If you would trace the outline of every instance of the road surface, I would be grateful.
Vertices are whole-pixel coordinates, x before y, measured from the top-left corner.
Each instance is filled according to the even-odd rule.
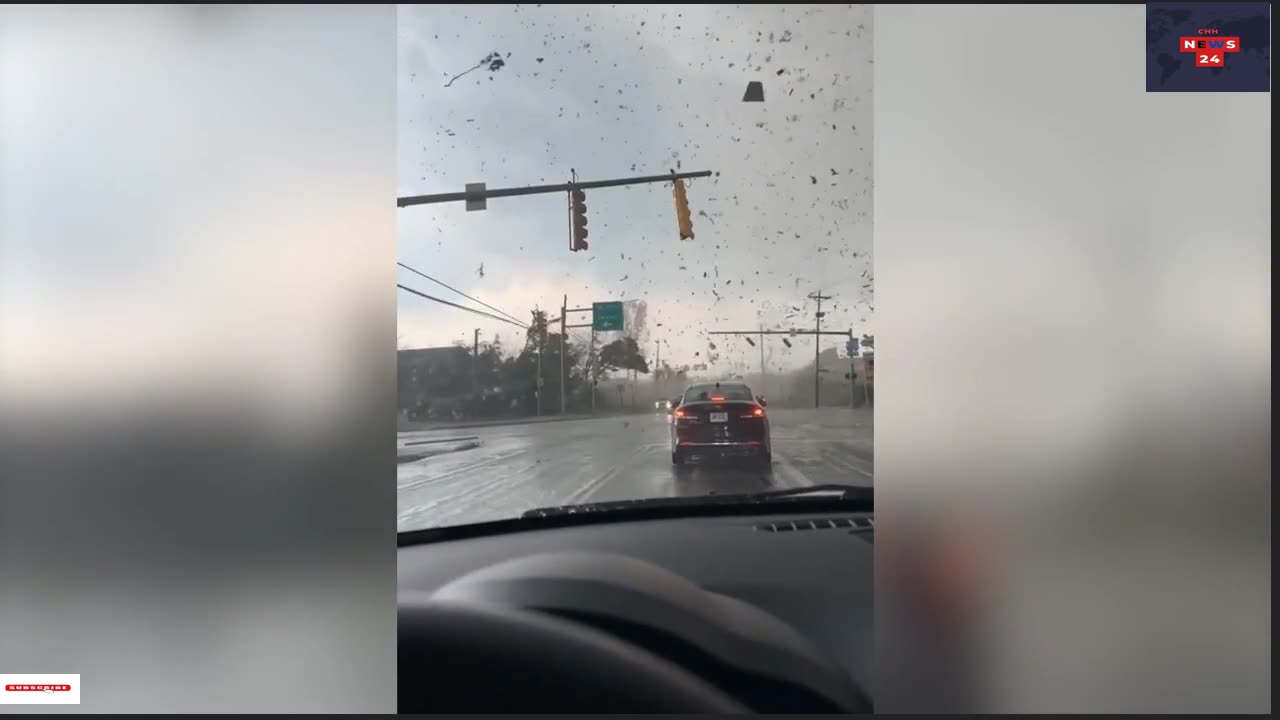
[[[398,450],[403,458],[425,447],[438,454],[398,464],[398,527],[399,531],[509,518],[535,507],[626,499],[749,492],[830,483],[872,486],[872,411],[825,407],[820,410],[770,410],[774,458],[770,468],[745,463],[709,463],[674,467],[670,461],[668,416],[656,414],[562,422],[399,433]]]

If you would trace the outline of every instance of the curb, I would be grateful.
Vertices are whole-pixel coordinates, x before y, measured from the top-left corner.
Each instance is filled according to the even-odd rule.
[[[508,420],[501,420],[485,422],[481,421],[469,423],[433,425],[407,429],[397,429],[398,433],[470,429],[532,424],[539,424],[585,420],[600,419],[608,417],[629,417],[624,415],[610,416],[573,415],[575,416],[555,417],[543,419],[535,418],[515,418]]]
[[[424,450],[419,452],[399,454],[397,456],[397,464],[405,464],[418,461],[435,456],[463,451],[478,448],[482,444],[478,441],[470,440],[449,448],[443,449]]]

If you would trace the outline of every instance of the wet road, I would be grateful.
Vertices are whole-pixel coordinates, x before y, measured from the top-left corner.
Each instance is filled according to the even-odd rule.
[[[746,492],[830,483],[872,486],[872,412],[826,407],[820,410],[772,410],[773,460],[770,468],[747,462],[721,462],[674,466],[670,463],[668,417],[656,414],[560,422],[404,433],[397,438],[402,453],[422,446],[440,454],[398,465],[398,530],[460,524],[512,517],[535,507],[610,500]]]

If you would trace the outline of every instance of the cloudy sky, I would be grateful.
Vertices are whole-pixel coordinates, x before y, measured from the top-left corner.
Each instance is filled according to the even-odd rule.
[[[569,252],[565,196],[558,194],[492,199],[484,212],[466,212],[460,202],[398,209],[399,260],[522,319],[536,306],[554,311],[566,293],[571,307],[607,300],[635,300],[647,303],[646,327],[634,329],[650,355],[661,341],[663,360],[675,364],[712,362],[712,370],[755,369],[759,354],[738,340],[709,340],[706,331],[717,329],[813,327],[813,307],[805,296],[819,289],[835,299],[824,303],[824,328],[872,333],[872,23],[870,6],[401,6],[398,13],[398,195],[461,191],[467,182],[485,182],[490,188],[566,182],[573,168],[581,181],[710,169],[719,174],[687,185],[696,239],[679,241],[670,185],[654,184],[587,191],[590,251]],[[401,347],[436,346],[470,338],[474,328],[511,346],[522,342],[522,330],[400,292],[398,321]],[[771,368],[796,367],[812,358],[812,340],[798,337],[790,350],[777,341],[767,343]],[[404,269],[397,270],[400,283],[451,301],[468,301]],[[747,82],[763,82],[765,103],[742,103]],[[494,52],[500,60],[466,73]]]

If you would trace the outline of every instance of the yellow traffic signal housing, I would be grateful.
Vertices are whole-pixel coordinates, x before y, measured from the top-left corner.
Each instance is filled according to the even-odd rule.
[[[588,235],[585,199],[585,193],[581,190],[575,189],[570,192],[572,215],[572,240],[571,251],[587,250],[589,246],[586,240]]]
[[[678,179],[674,181],[673,192],[680,239],[685,240],[694,238],[686,191],[682,180]]]

